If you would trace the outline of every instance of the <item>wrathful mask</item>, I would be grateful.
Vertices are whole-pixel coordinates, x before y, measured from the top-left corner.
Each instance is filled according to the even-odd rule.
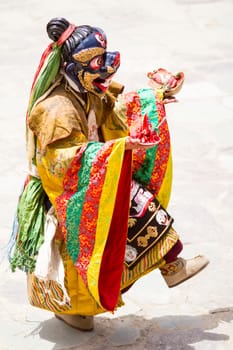
[[[104,94],[108,88],[111,82],[113,76],[116,72],[120,65],[120,52],[110,52],[106,51],[107,45],[107,41],[105,33],[101,29],[93,27],[91,33],[78,44],[72,52],[70,57],[70,61],[65,63],[65,71],[68,76],[78,87],[81,92],[88,91],[98,95]]]

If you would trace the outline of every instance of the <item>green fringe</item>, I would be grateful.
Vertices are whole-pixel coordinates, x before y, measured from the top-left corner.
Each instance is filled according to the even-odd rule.
[[[12,271],[15,271],[17,267],[22,270],[32,272],[35,268],[36,256],[44,240],[44,232],[45,214],[44,203],[46,195],[44,191],[40,180],[36,178],[32,178],[27,185],[20,198],[17,210],[17,216],[19,224],[19,228],[16,240],[16,245],[13,257],[12,256],[11,265]]]

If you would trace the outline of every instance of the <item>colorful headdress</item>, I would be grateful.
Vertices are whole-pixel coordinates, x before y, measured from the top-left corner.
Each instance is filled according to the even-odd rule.
[[[57,41],[49,44],[49,45],[43,53],[41,57],[40,62],[34,77],[32,85],[31,90],[28,109],[26,114],[29,115],[37,99],[43,95],[48,89],[54,80],[59,70],[61,61],[61,50],[62,46],[67,39],[71,36],[76,27],[74,24],[70,24],[66,30],[65,30]]]

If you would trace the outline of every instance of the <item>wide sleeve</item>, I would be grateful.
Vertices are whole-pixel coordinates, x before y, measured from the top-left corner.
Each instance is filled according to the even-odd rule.
[[[74,264],[91,294],[98,304],[107,310],[113,311],[117,303],[120,289],[127,235],[131,178],[131,151],[125,151],[125,142],[123,138],[105,143],[97,142],[84,142],[80,147],[56,148],[49,146],[47,152],[41,157],[42,164],[38,166],[43,185],[53,204],[57,214],[61,235],[66,243],[67,250]],[[51,157],[54,157],[53,163],[55,168],[51,167]],[[61,181],[57,182],[59,177]]]
[[[167,207],[170,197],[172,181],[172,157],[170,139],[170,135],[167,121],[165,108],[163,102],[163,94],[160,89],[144,88],[137,90],[120,94],[115,101],[114,112],[118,121],[118,125],[126,125],[128,134],[138,125],[143,122],[144,115],[147,115],[154,129],[157,131],[160,141],[155,147],[145,150],[134,150],[133,155],[133,164],[132,170],[133,178],[143,185],[156,196],[163,206]],[[114,120],[111,116],[105,124],[105,133],[111,136],[114,131]]]

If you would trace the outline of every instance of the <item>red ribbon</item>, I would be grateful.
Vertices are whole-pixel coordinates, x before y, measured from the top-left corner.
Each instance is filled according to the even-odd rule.
[[[58,47],[62,45],[71,35],[75,29],[77,27],[73,24],[70,24],[68,28],[64,31],[60,37],[57,42],[57,45]]]

